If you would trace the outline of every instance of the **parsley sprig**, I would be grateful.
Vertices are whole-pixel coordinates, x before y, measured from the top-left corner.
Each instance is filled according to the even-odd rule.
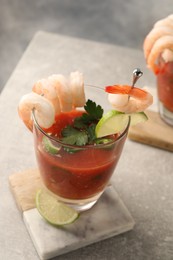
[[[62,140],[64,143],[72,145],[76,145],[81,146],[87,143],[88,141],[88,136],[86,131],[81,131],[77,129],[76,130],[73,126],[69,125],[63,129],[62,132],[63,137]]]
[[[96,105],[96,103],[91,100],[87,100],[86,104],[84,107],[85,111],[82,115],[82,116],[75,118],[73,125],[69,125],[64,128],[61,133],[62,136],[61,141],[65,143],[66,144],[82,146],[88,144],[94,143],[94,142],[96,138],[95,133],[95,129],[96,125],[103,115],[103,109],[100,105]]]

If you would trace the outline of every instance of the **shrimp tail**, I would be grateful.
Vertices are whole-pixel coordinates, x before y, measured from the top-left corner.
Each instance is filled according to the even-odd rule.
[[[144,90],[139,88],[134,87],[132,88],[131,89],[128,94],[129,94],[129,96],[137,98],[143,100],[141,99],[145,99],[148,94],[147,91]]]
[[[140,99],[144,99],[146,97],[147,93],[145,90],[139,88],[126,85],[116,85],[112,86],[107,86],[105,89],[106,92],[113,94],[124,94],[122,95],[128,94],[130,96],[134,96],[136,98]]]
[[[130,91],[132,87],[127,85],[114,85],[112,86],[106,86],[105,89],[106,92],[114,94],[129,94]]]

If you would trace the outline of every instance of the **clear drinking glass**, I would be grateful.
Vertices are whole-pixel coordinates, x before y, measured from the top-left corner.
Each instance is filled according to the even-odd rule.
[[[173,126],[173,61],[169,62],[165,62],[161,57],[159,61],[160,70],[156,77],[157,77],[157,86],[159,102],[159,110],[161,118],[168,124]]]
[[[44,185],[51,194],[57,197],[58,200],[67,204],[79,211],[83,211],[92,207],[97,201],[106,188],[115,169],[122,152],[123,148],[128,132],[130,121],[130,119],[124,131],[115,135],[111,136],[111,141],[107,143],[100,143],[92,145],[79,146],[69,145],[63,143],[55,137],[46,132],[37,124],[37,120],[34,115],[34,125],[33,130],[35,150],[37,160],[41,178]],[[104,109],[104,112],[111,110],[111,108],[107,100],[107,96],[103,89],[91,86],[85,86],[86,99],[90,99],[101,105]]]

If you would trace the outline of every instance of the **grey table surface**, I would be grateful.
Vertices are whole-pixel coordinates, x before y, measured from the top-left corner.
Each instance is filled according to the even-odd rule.
[[[17,105],[22,95],[31,91],[31,86],[37,79],[42,78],[54,73],[58,73],[67,74],[77,69],[83,72],[85,77],[85,82],[95,85],[103,86],[118,83],[131,83],[133,69],[139,67],[143,70],[144,74],[138,85],[142,86],[147,85],[155,87],[155,79],[151,72],[147,70],[142,52],[136,50],[74,38],[42,32],[38,32],[34,37],[7,83],[0,97],[0,124],[1,128],[0,135],[0,236],[0,259],[5,260],[32,260],[37,260],[38,256],[26,229],[21,215],[17,208],[13,197],[10,191],[8,181],[8,176],[16,172],[22,171],[28,168],[36,168],[36,163],[32,143],[32,135],[25,127],[19,118],[17,112]],[[102,241],[55,258],[56,259],[98,259],[135,260],[152,259],[169,260],[173,259],[173,157],[171,152],[127,140],[125,147],[112,181],[117,191],[131,213],[136,223],[133,230],[118,236]]]

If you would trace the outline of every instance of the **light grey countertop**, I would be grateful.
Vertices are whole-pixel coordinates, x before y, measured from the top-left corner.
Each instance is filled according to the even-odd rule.
[[[36,168],[36,163],[32,143],[32,134],[28,131],[19,118],[17,112],[17,106],[21,96],[31,91],[31,87],[36,80],[47,76],[54,73],[58,73],[67,74],[77,69],[84,73],[86,83],[103,86],[117,83],[124,84],[130,84],[132,80],[132,72],[134,68],[140,67],[144,74],[138,85],[142,86],[146,85],[155,87],[155,80],[153,74],[147,70],[142,52],[136,50],[74,38],[42,32],[38,32],[33,39],[17,66],[6,85],[0,97],[0,124],[1,128],[0,141],[0,229],[0,259],[5,260],[37,260],[39,259],[29,235],[28,234],[21,215],[17,208],[13,197],[10,191],[8,181],[8,176],[16,172],[22,171],[28,168]],[[119,195],[131,213],[135,221],[136,225],[132,231],[105,240],[60,256],[54,259],[86,259],[147,260],[169,260],[173,259],[173,157],[171,152],[127,140],[123,153],[113,178],[113,183]]]

